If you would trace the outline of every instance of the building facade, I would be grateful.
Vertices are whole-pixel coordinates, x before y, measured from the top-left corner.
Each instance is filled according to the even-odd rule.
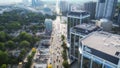
[[[35,7],[43,5],[43,2],[40,0],[33,0],[31,1],[32,3],[32,7]]]
[[[79,44],[80,39],[84,38],[85,37],[90,33],[98,30],[101,30],[100,27],[99,27],[94,24],[90,23],[89,24],[87,23],[88,24],[83,23],[85,24],[76,25],[75,27],[71,28],[70,33],[70,44],[69,53],[71,58],[78,59],[78,53],[79,49],[78,51],[79,47],[80,43]]]
[[[113,18],[115,11],[118,0],[98,0],[96,8],[96,16],[95,14],[96,18],[97,19],[106,18],[111,20]]]
[[[29,4],[29,0],[24,0],[22,1],[24,5],[28,5]]]
[[[45,19],[45,30],[46,34],[50,35],[52,31],[52,20],[50,19]]]
[[[90,19],[95,19],[96,7],[96,2],[91,2],[93,1],[84,3],[84,7],[85,11],[86,11],[90,13]]]
[[[117,20],[117,23],[120,27],[120,11],[119,9]]]
[[[62,13],[67,12],[68,12],[69,7],[68,9],[69,6],[69,3],[65,0],[59,0],[59,4],[60,10]]]
[[[109,33],[101,31],[96,31],[98,32],[94,32],[90,34],[86,37],[84,38],[80,41],[79,50],[79,68],[120,68],[120,39],[119,41],[120,36],[118,35],[116,35]]]
[[[82,23],[86,23],[85,22],[87,23],[89,20],[90,14],[84,11],[72,11],[68,13],[67,16],[67,21],[68,19],[67,24],[67,37],[69,40],[70,36],[70,28]]]

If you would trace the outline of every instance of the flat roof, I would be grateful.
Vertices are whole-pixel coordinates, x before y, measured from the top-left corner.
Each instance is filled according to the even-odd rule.
[[[82,14],[82,16],[89,15],[89,13],[84,11],[72,11],[67,14],[71,16],[76,16],[80,17]]]
[[[89,23],[85,24],[86,23],[78,25],[77,25],[73,28],[77,28],[80,29],[78,28],[86,30],[91,30],[89,31],[93,30],[98,27],[99,26],[97,26],[94,24],[91,23],[87,24]]]
[[[47,64],[35,64],[35,68],[46,68],[47,66]]]
[[[101,28],[92,23],[87,24],[85,23],[83,24],[77,25],[71,28],[71,32],[74,33],[79,34],[83,36],[87,35],[95,31],[100,31],[101,29]]]
[[[81,41],[83,45],[84,45],[97,50],[107,54],[115,57],[120,58],[120,35],[113,34],[106,32],[101,31],[98,31],[94,32],[90,34]]]

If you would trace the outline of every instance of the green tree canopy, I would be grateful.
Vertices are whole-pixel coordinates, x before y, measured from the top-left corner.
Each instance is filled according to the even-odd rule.
[[[61,40],[64,41],[65,40],[65,36],[63,35],[61,35]]]
[[[30,43],[27,41],[25,40],[20,42],[20,47],[23,47],[21,48],[26,47],[30,47]]]
[[[64,68],[69,68],[69,65],[67,60],[63,61],[62,66],[63,64]]]
[[[7,65],[6,64],[2,64],[1,68],[7,68]]]
[[[0,50],[4,51],[5,50],[5,46],[3,42],[2,44],[0,41]]]
[[[67,49],[67,45],[65,41],[62,43],[62,47],[65,49]]]
[[[29,34],[25,32],[21,32],[19,36],[20,41],[27,40],[27,41],[32,42],[32,35]]]
[[[6,33],[2,31],[0,33],[0,42],[2,42],[6,41]]]
[[[9,35],[3,31],[1,31],[0,34],[0,42],[4,42],[11,39],[11,36]]]
[[[8,56],[7,52],[0,51],[0,65],[7,62],[8,58]]]
[[[18,22],[13,22],[8,24],[5,26],[9,29],[16,30],[20,28],[21,26],[22,25]]]
[[[10,49],[14,49],[16,46],[14,41],[10,40],[6,42],[6,47]]]
[[[0,26],[0,31],[2,31],[6,28],[4,26]]]

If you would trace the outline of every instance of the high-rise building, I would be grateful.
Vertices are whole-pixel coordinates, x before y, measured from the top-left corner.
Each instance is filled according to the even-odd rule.
[[[82,39],[79,43],[80,43],[79,48],[79,62],[78,60],[79,64],[79,68],[120,68],[120,35],[117,35],[106,32],[100,31],[96,31],[98,32],[94,32],[90,34],[86,37]]]
[[[52,31],[52,20],[50,19],[45,19],[45,30],[46,34],[50,35]]]
[[[23,4],[26,5],[30,4],[29,3],[29,0],[23,0]]]
[[[36,1],[34,0],[32,0],[32,6],[35,7],[36,5]]]
[[[73,27],[79,24],[83,23],[87,23],[89,21],[90,15],[88,12],[82,11],[72,11],[68,13],[67,18],[68,22],[67,20],[68,24],[67,22],[67,37],[69,41],[70,35],[70,31],[71,27]]]
[[[95,18],[96,8],[96,2],[91,2],[93,1],[84,3],[84,7],[85,11],[89,12],[90,14],[90,19],[94,19]]]
[[[120,11],[119,9],[118,15],[117,22],[120,27]]]
[[[113,18],[115,11],[118,0],[98,0],[96,8],[96,19],[106,18],[111,20]]]
[[[71,12],[72,6],[72,4],[70,2],[68,5],[68,12]]]
[[[65,0],[59,0],[59,5],[61,13],[62,12],[68,12],[68,8],[69,6],[67,1]]]
[[[74,59],[78,59],[78,52],[79,50],[78,49],[80,44],[79,41],[83,38],[87,36],[89,34],[95,31],[100,30],[101,30],[100,27],[99,27],[96,25],[92,23],[82,23],[84,24],[77,25],[71,28],[70,31],[70,44],[69,53],[70,57]]]
[[[40,0],[32,0],[32,6],[35,7],[42,5],[43,5],[43,2]]]

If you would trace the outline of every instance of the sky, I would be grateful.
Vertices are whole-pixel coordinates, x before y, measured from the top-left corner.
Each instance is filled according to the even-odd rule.
[[[0,0],[0,4],[3,4],[3,3],[16,3],[16,2],[22,2],[22,0]],[[92,1],[92,0],[72,0],[72,1],[81,1],[81,2]],[[43,1],[48,1],[48,0],[43,0]],[[52,0],[49,0],[49,1],[52,1]],[[55,0],[53,0],[54,2]],[[93,1],[94,1],[94,0]]]

